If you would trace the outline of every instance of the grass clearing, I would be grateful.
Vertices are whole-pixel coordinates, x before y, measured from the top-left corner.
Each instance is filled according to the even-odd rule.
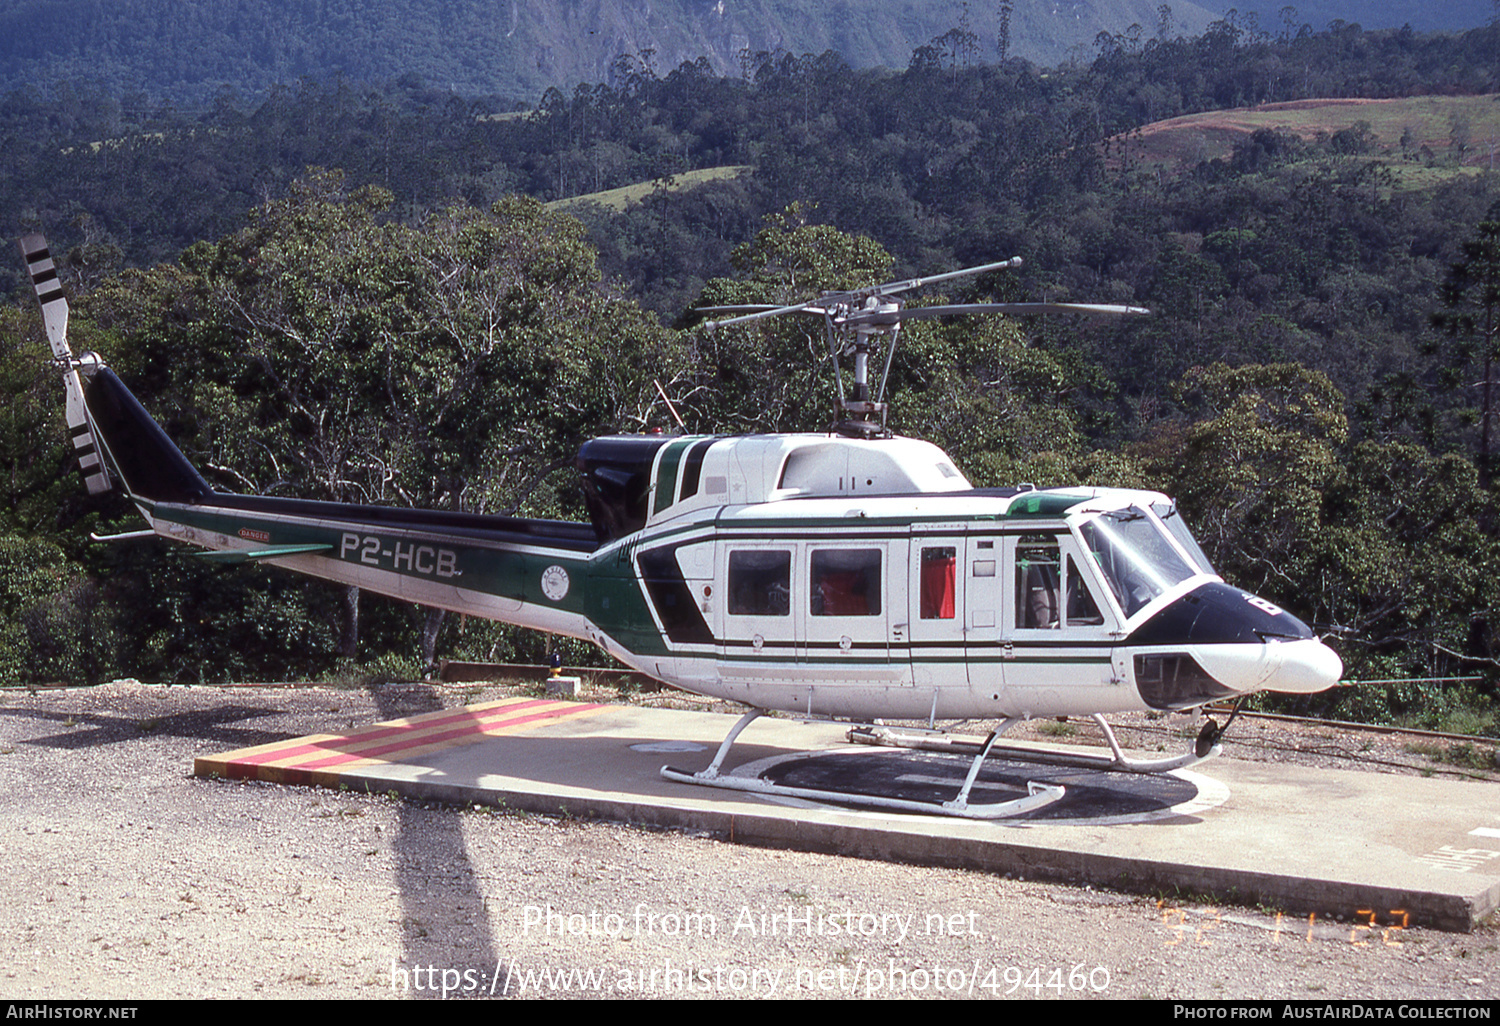
[[[546,207],[553,210],[567,210],[572,207],[593,204],[617,212],[623,212],[628,206],[639,203],[662,187],[668,192],[685,191],[713,181],[731,180],[749,172],[751,167],[743,165],[727,165],[685,172],[667,179],[655,179],[618,188],[549,202]]]
[[[1493,160],[1500,166],[1500,94],[1477,96],[1424,96],[1396,99],[1315,99],[1188,115],[1146,125],[1136,132],[1110,140],[1111,161],[1117,166],[1121,149],[1134,167],[1159,166],[1175,172],[1190,168],[1202,161],[1228,158],[1236,145],[1260,129],[1289,131],[1307,140],[1343,131],[1360,122],[1368,122],[1375,146],[1357,158],[1383,160],[1400,173],[1403,188],[1429,188],[1458,174],[1478,174],[1489,169]],[[1461,166],[1453,158],[1453,139],[1461,133],[1469,140]]]

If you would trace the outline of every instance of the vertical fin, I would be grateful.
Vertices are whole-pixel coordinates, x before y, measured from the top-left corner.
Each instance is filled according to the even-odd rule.
[[[96,440],[90,426],[77,366],[67,340],[68,306],[45,238],[39,234],[30,234],[19,241],[40,305],[46,334],[55,359],[63,369],[63,377],[66,394],[66,418],[72,443],[89,493],[95,495],[110,491],[111,484],[101,461]]]

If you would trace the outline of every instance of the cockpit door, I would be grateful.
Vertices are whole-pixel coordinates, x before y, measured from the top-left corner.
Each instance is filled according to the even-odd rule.
[[[1069,532],[1037,532],[1004,539],[1009,575],[1003,589],[1004,647],[1008,658],[1006,680],[1016,715],[1082,714],[1099,701],[1094,689],[1112,687],[1119,681],[1113,662],[1113,648],[1120,636],[1117,615],[1105,595],[1092,554],[1084,551]]]

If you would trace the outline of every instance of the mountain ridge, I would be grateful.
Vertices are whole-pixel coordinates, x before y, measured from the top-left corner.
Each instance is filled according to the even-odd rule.
[[[549,86],[570,90],[580,83],[615,82],[632,71],[664,74],[683,63],[704,59],[715,74],[742,74],[747,56],[780,49],[795,55],[835,51],[853,67],[906,67],[916,49],[949,37],[937,57],[956,65],[997,59],[1001,4],[981,10],[957,0],[926,4],[902,0],[582,0],[565,4],[511,0],[498,6],[481,0],[312,0],[205,0],[186,8],[153,0],[24,0],[0,5],[0,91],[80,79],[179,103],[208,103],[222,89],[254,93],[307,78],[326,80],[338,74],[357,81],[383,81],[413,73],[440,88],[471,96],[503,96],[532,103]],[[1012,5],[1008,55],[1046,64],[1092,55],[1096,35],[1123,33],[1138,24],[1148,38],[1161,27],[1160,5],[1149,0],[1052,0]],[[1196,35],[1218,16],[1193,2],[1172,4],[1171,31]]]

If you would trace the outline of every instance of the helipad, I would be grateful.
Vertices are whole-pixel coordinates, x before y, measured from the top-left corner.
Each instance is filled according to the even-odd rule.
[[[1035,765],[991,756],[975,787],[972,801],[1001,801],[1024,791],[1028,780],[1064,786],[1066,799],[1018,819],[982,822],[777,800],[668,782],[658,774],[665,763],[690,772],[706,767],[735,717],[708,713],[518,698],[392,721],[341,734],[315,735],[195,760],[196,774],[328,786],[710,832],[736,842],[977,869],[1029,878],[1062,880],[1133,891],[1207,895],[1355,922],[1465,930],[1500,906],[1500,787],[1494,784],[1371,774],[1219,759],[1162,779]],[[962,756],[852,746],[846,742],[847,724],[762,718],[743,733],[724,766],[724,772],[916,794],[938,800],[960,788],[970,760]]]

